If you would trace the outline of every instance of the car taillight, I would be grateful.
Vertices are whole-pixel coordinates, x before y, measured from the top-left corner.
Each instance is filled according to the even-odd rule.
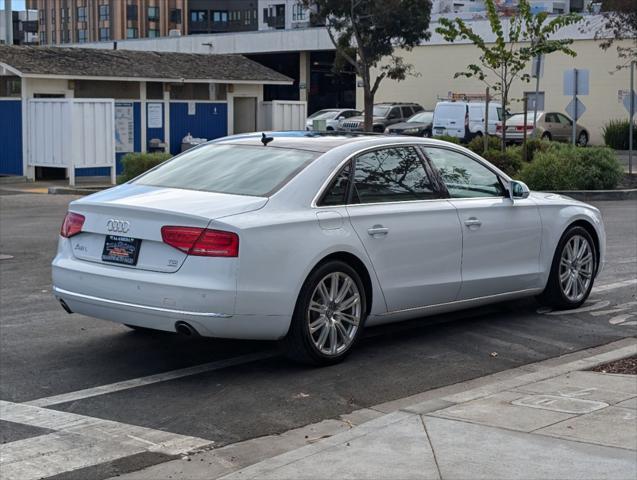
[[[516,131],[524,131],[524,126],[516,126]],[[533,125],[527,125],[526,128],[528,130],[533,130]]]
[[[83,215],[71,212],[67,212],[62,225],[61,228],[60,234],[62,237],[69,238],[81,232],[85,219]]]
[[[501,132],[502,130],[502,125],[500,124],[496,124],[496,132]]]
[[[162,238],[163,242],[190,255],[197,256],[224,257],[238,257],[239,243],[239,238],[237,233],[193,227],[164,226],[161,230]]]

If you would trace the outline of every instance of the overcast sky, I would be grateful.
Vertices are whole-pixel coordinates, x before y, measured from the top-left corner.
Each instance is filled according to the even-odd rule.
[[[25,8],[25,0],[13,0],[12,3],[12,9],[15,10],[24,10]],[[4,0],[0,0],[0,9],[4,9],[5,5],[4,4]]]

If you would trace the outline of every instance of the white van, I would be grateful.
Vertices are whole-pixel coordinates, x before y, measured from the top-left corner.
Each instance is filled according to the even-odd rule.
[[[447,135],[459,138],[465,141],[469,141],[472,137],[484,135],[485,108],[486,102],[442,101],[437,103],[434,113],[433,124],[433,136]],[[496,124],[501,121],[502,113],[502,108],[500,103],[494,102],[489,103],[488,133],[491,135],[496,135]]]

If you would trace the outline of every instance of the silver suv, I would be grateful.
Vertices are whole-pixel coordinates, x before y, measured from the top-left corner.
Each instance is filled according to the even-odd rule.
[[[389,125],[405,121],[414,114],[424,110],[424,108],[416,103],[383,103],[375,104],[373,108],[373,132],[383,133]],[[364,131],[364,116],[355,116],[340,121],[337,127],[337,131],[352,132]]]

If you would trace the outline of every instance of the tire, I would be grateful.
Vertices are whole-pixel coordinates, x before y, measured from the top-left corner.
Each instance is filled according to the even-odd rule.
[[[425,130],[423,133],[423,137],[428,138],[432,138],[432,131],[430,130]]]
[[[383,133],[385,129],[382,125],[375,125],[372,127],[372,131],[376,133]]]
[[[548,281],[545,290],[537,299],[543,304],[558,309],[574,309],[582,305],[588,297],[592,288],[597,271],[598,254],[593,239],[587,230],[579,226],[572,226],[562,235],[555,252]],[[568,259],[569,253],[568,248],[575,258],[571,263]],[[580,248],[585,248],[582,258],[578,260]],[[586,243],[586,248],[581,245],[582,241]]]
[[[586,147],[588,143],[589,139],[588,138],[588,134],[584,131],[582,131],[579,135],[577,139],[577,146],[582,147]]]
[[[324,366],[339,363],[348,355],[360,337],[366,319],[366,293],[359,275],[349,264],[338,260],[331,260],[317,267],[307,278],[298,297],[290,328],[282,343],[286,356],[294,361],[316,366]],[[349,279],[347,290],[340,302],[337,295],[335,300],[331,290],[332,280],[336,278],[337,294],[341,293],[347,279]],[[349,300],[354,302],[350,308],[338,309]],[[313,324],[314,331],[310,332]]]
[[[541,137],[542,140],[546,140],[551,141],[552,139],[552,137],[550,133],[548,132],[544,132]]]

